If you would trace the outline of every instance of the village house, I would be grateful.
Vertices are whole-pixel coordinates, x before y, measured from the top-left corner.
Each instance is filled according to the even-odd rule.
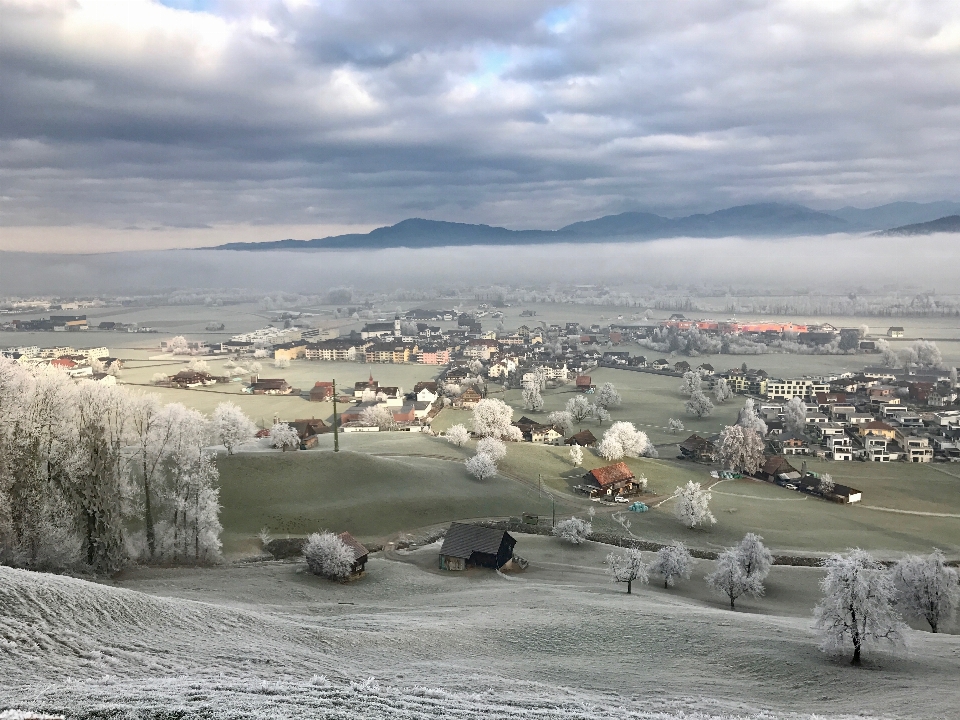
[[[419,381],[414,386],[413,393],[416,401],[433,403],[439,396],[438,382],[434,381]]]
[[[357,342],[348,339],[338,338],[306,344],[304,354],[305,359],[310,360],[333,361],[353,361],[364,356],[365,349],[373,343],[367,342]]]
[[[640,489],[637,480],[627,465],[623,462],[619,462],[612,465],[593,469],[583,476],[586,487],[590,489],[592,496],[608,496],[628,494]]]
[[[331,430],[322,420],[312,418],[310,419],[299,419],[288,423],[297,433],[300,440],[300,449],[304,450],[316,447],[318,443],[318,436]]]
[[[789,463],[783,456],[775,455],[767,457],[759,472],[762,478],[771,482],[782,481],[792,481],[800,478],[800,472]]]
[[[598,441],[590,430],[583,430],[573,435],[565,441],[566,444],[571,446],[576,445],[583,447],[595,447]]]
[[[434,346],[424,346],[418,349],[416,356],[417,363],[427,365],[447,365],[450,361],[451,351],[450,347],[432,345]]]
[[[903,451],[905,460],[909,462],[918,463],[922,463],[931,462],[933,458],[933,449],[930,445],[929,438],[910,435],[899,429],[897,429],[895,438],[898,444]]]
[[[518,421],[513,423],[521,432],[525,441],[535,443],[557,445],[563,441],[563,436],[555,427],[539,423],[523,415]]]
[[[804,455],[809,454],[810,450],[809,442],[806,439],[797,437],[792,437],[781,440],[782,455]]]
[[[172,386],[183,388],[192,388],[216,384],[216,379],[208,373],[185,369],[175,374],[169,379]]]
[[[285,379],[279,378],[271,379],[252,376],[250,385],[245,391],[255,395],[288,395],[292,393],[293,388]]]
[[[415,357],[418,349],[415,344],[378,343],[374,343],[365,348],[364,353],[365,362],[370,363],[389,363],[400,364],[410,362],[411,356]]]
[[[274,360],[292,360],[304,358],[306,354],[307,343],[301,340],[280,344],[274,346]]]
[[[716,447],[715,443],[696,434],[693,434],[678,445],[683,458],[699,462],[711,462],[715,459]]]
[[[464,409],[474,409],[483,397],[473,387],[469,387],[459,396],[455,402],[455,405]]]
[[[890,326],[887,332],[888,337],[893,338],[903,338],[905,334],[904,328],[900,326]]]
[[[690,363],[684,360],[682,360],[675,363],[673,367],[674,372],[681,374],[684,374],[692,370]]]
[[[447,529],[439,554],[439,568],[443,570],[462,571],[470,567],[484,567],[499,570],[511,569],[513,562],[513,552],[517,541],[509,534],[503,530],[475,525],[455,522]]]
[[[663,371],[669,368],[669,362],[666,360],[661,358],[656,360],[651,364],[651,369],[659,371]]]
[[[469,359],[476,359],[486,361],[490,359],[491,354],[499,351],[499,345],[497,341],[492,339],[471,339],[463,350],[463,356]]]
[[[591,376],[587,375],[580,375],[576,377],[576,390],[580,392],[589,393],[593,392],[595,390],[595,386],[592,382]]]
[[[333,383],[329,381],[317,381],[314,386],[310,391],[309,399],[313,402],[320,402],[330,400],[332,400],[333,394]]]
[[[858,429],[862,439],[869,436],[882,437],[888,440],[894,440],[896,433],[895,428],[884,422],[875,420],[871,422],[860,425]]]
[[[833,460],[838,461],[851,461],[853,458],[853,448],[851,438],[846,435],[833,435],[828,437],[826,446],[829,457]]]

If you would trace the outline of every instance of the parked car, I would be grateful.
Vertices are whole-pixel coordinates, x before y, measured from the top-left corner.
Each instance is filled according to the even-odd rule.
[[[628,503],[629,501],[628,499],[623,496],[619,495],[617,495],[613,500],[617,503]]]

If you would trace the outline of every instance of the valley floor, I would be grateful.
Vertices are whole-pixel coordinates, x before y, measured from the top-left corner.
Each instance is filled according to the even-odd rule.
[[[364,578],[342,585],[311,576],[300,561],[235,564],[203,569],[142,568],[127,572],[108,585],[0,567],[0,709],[19,708],[85,718],[442,718],[621,718],[820,717],[947,718],[956,714],[960,670],[960,636],[912,631],[907,655],[869,654],[862,669],[818,652],[810,625],[821,570],[775,566],[764,598],[742,601],[734,613],[705,591],[702,578],[712,564],[701,561],[691,581],[673,590],[641,585],[629,596],[602,572],[609,547],[594,544],[571,548],[546,537],[520,536],[516,551],[531,561],[528,571],[507,576],[479,570],[449,574],[436,569],[438,544],[412,551],[387,551],[372,557]]]

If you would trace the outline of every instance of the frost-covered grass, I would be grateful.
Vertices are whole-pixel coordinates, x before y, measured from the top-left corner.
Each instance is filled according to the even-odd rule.
[[[97,681],[66,683],[29,706],[45,713],[64,713],[77,720],[127,717],[150,718],[204,718],[210,720],[262,720],[276,717],[334,720],[384,719],[401,717],[407,720],[471,719],[526,720],[606,720],[613,717],[626,720],[844,720],[849,717],[723,709],[703,698],[668,701],[583,692],[528,683],[510,683],[505,687],[491,687],[476,692],[419,685],[404,687],[382,684],[372,677],[356,681],[330,681],[323,675],[304,680],[213,679],[171,678],[133,682],[110,678]],[[37,716],[10,714],[10,720],[31,720]],[[0,720],[7,720],[7,716],[0,712]]]

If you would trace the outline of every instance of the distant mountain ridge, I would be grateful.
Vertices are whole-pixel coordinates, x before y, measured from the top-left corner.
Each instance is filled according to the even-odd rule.
[[[926,235],[937,233],[947,232],[956,233],[960,232],[960,215],[951,215],[927,222],[906,225],[874,233],[877,236],[903,236]]]
[[[960,203],[937,203],[894,203],[870,209],[842,208],[835,214],[821,212],[799,205],[776,203],[762,203],[732,207],[711,213],[672,218],[644,212],[628,212],[575,223],[556,230],[511,230],[503,227],[412,218],[365,233],[348,234],[309,240],[288,240],[224,244],[213,249],[258,251],[269,250],[288,250],[418,248],[479,245],[520,245],[558,243],[622,241],[642,241],[676,237],[712,238],[732,236],[755,237],[777,237],[870,231],[890,227],[889,218],[904,217],[933,220],[945,209],[956,207],[960,212]]]

